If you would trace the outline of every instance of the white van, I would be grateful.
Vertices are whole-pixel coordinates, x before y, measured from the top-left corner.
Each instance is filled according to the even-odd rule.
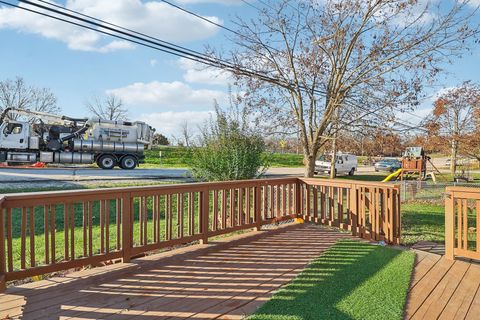
[[[347,174],[351,176],[357,171],[357,156],[352,154],[344,153],[337,153],[336,157],[336,161],[335,168],[336,174]],[[315,174],[329,174],[331,170],[331,154],[329,155],[322,155],[316,160],[315,165]]]

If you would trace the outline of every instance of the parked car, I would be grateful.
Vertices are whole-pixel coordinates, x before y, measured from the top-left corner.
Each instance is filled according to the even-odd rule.
[[[351,176],[353,175],[357,169],[357,156],[352,154],[341,153],[337,153],[336,157],[335,170],[335,174],[347,174]],[[315,161],[315,174],[329,174],[331,170],[331,155],[322,155]]]
[[[401,168],[403,163],[399,160],[395,159],[383,159],[375,163],[374,167],[376,172],[380,171],[384,171],[393,172]]]

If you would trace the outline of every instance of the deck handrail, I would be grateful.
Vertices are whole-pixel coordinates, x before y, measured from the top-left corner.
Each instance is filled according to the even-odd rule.
[[[470,259],[480,259],[480,188],[464,187],[454,187],[446,187],[445,208],[445,254],[446,258],[452,260],[457,256]]]
[[[399,244],[400,230],[399,189],[398,185],[344,180],[284,178],[202,183],[174,184],[118,188],[22,193],[0,195],[0,290],[10,281],[120,259],[125,262],[151,251],[198,241],[206,244],[211,237],[247,229],[259,229],[263,225],[296,218],[346,229],[359,237]]]

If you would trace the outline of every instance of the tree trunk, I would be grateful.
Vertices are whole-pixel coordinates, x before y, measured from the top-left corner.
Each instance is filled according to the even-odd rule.
[[[304,158],[305,167],[304,176],[309,178],[314,177],[315,165],[315,163],[316,157],[311,155],[305,155]]]
[[[453,176],[454,175],[455,175],[457,167],[457,157],[458,145],[456,139],[452,140],[451,149],[451,155],[450,170]]]

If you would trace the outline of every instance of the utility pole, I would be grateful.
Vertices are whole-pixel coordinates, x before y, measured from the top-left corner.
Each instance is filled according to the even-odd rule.
[[[334,179],[336,176],[336,166],[337,156],[336,158],[337,151],[337,147],[338,127],[338,120],[339,110],[337,106],[334,116],[333,121],[333,129],[334,129],[332,141],[332,153],[331,162],[330,179]]]

